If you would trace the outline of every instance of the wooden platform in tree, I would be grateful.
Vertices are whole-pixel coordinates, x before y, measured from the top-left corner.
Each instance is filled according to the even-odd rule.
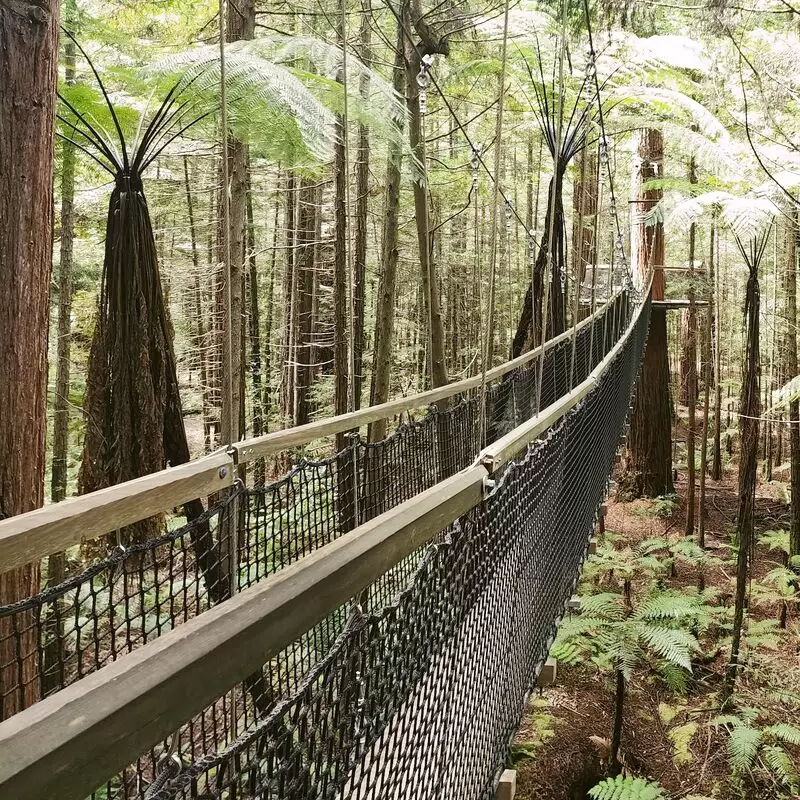
[[[677,310],[688,309],[690,305],[690,301],[687,299],[668,299],[664,300],[652,300],[652,306],[662,308],[666,310]],[[708,304],[708,300],[695,300],[695,307],[706,307]]]

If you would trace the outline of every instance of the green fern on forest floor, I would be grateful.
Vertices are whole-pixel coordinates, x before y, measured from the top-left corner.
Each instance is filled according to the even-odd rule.
[[[740,775],[762,771],[767,772],[783,786],[793,793],[800,791],[800,778],[790,755],[783,745],[800,746],[800,727],[787,722],[783,722],[761,727],[755,725],[762,714],[761,709],[743,708],[736,714],[725,714],[713,718],[709,724],[718,727],[724,727],[728,732],[727,750],[729,763],[734,775]]]
[[[657,783],[638,777],[618,775],[614,778],[607,778],[589,790],[589,796],[594,800],[668,800],[661,786]]]

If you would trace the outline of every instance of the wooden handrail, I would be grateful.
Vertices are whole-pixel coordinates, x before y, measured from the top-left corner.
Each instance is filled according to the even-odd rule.
[[[18,800],[82,800],[109,778],[203,710],[296,639],[482,500],[486,470],[476,465],[448,479],[317,550],[271,576],[98,671],[0,723],[0,797]]]
[[[232,485],[235,466],[231,453],[221,451],[206,457],[133,480],[0,521],[0,572],[29,564],[56,552],[179,506],[185,502],[216,492]]]

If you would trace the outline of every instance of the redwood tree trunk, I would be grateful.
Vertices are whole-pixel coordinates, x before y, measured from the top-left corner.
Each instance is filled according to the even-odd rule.
[[[48,322],[52,247],[53,130],[58,44],[59,1],[18,2],[0,4],[0,193],[0,411],[0,520],[40,507],[44,493]],[[0,720],[35,702],[39,692],[37,676],[38,628],[34,617],[24,620],[22,633],[12,631],[9,618],[0,623]],[[0,604],[12,603],[39,591],[38,563],[0,574]]]
[[[221,417],[221,434],[224,444],[229,444],[241,438],[242,432],[240,423],[243,416],[244,396],[242,391],[244,326],[244,290],[246,223],[246,200],[249,181],[249,148],[247,144],[229,136],[227,152],[230,202],[229,238],[230,252],[231,309],[225,307],[225,277],[220,283],[220,301],[225,322],[221,330],[226,337],[229,327],[231,344],[230,363],[223,362],[223,383]],[[255,13],[254,0],[241,0],[229,5],[226,36],[228,42],[253,39],[255,27]],[[232,386],[232,408],[228,408],[228,393],[226,388],[230,382]],[[226,352],[223,346],[220,352]],[[221,244],[225,239],[221,236]]]
[[[621,485],[628,495],[654,497],[674,492],[671,464],[671,421],[669,391],[669,366],[668,362],[666,312],[660,308],[652,308],[649,335],[637,386],[629,436],[629,449],[626,467],[627,475]],[[659,222],[651,226],[640,226],[637,266],[641,275],[653,268],[652,299],[657,300],[664,299],[664,226]],[[660,130],[649,129],[643,133],[639,148],[640,162],[640,182],[663,175],[663,139]],[[646,215],[662,198],[662,189],[640,191],[639,212]]]

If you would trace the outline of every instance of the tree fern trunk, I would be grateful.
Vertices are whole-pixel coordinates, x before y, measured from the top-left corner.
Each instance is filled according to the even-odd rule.
[[[786,330],[785,355],[786,361],[785,366],[787,378],[798,375],[797,321],[797,235],[798,215],[796,209],[793,214],[793,224],[787,227],[785,232],[786,310],[787,321]],[[789,433],[790,439],[791,489],[790,556],[800,556],[800,402],[794,399],[789,405]]]
[[[749,574],[749,567],[754,529],[754,513],[759,437],[760,398],[759,381],[760,354],[759,349],[759,315],[760,311],[758,261],[749,265],[750,269],[746,292],[745,315],[746,331],[743,378],[739,422],[740,440],[739,495],[737,522],[738,545],[734,619],[730,658],[726,674],[723,695],[725,700],[729,699],[733,691],[739,661],[740,647]]]

